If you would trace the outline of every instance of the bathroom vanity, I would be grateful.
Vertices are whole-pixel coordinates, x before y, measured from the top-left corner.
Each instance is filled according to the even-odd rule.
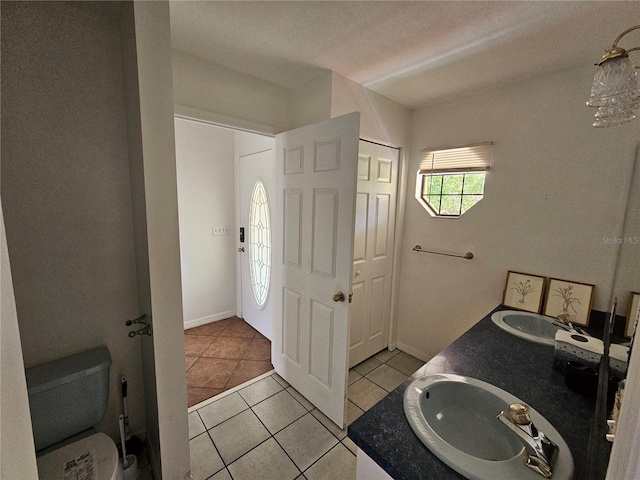
[[[589,462],[588,454],[590,430],[595,407],[595,400],[578,395],[566,387],[562,373],[553,368],[554,348],[525,340],[510,334],[496,326],[491,319],[492,312],[506,309],[500,305],[464,334],[416,372],[402,384],[348,427],[348,437],[358,446],[358,478],[389,478],[407,480],[444,480],[465,478],[436,457],[413,432],[405,416],[403,401],[405,389],[414,380],[427,374],[446,373],[472,377],[494,385],[518,397],[535,409],[551,423],[569,445],[575,466],[574,479],[588,478]]]

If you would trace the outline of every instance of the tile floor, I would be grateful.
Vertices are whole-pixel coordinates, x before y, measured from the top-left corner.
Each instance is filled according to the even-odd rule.
[[[243,320],[237,317],[233,317],[185,330],[185,355],[187,374],[188,406],[192,406],[243,383],[273,369],[270,359],[271,342]]]
[[[346,429],[340,429],[278,375],[270,373],[190,409],[189,420],[191,458],[191,472],[193,480],[252,480],[256,478],[263,480],[290,480],[299,479],[316,480],[333,479],[346,480],[355,479],[356,459],[356,446],[346,435]],[[351,423],[422,366],[423,362],[397,350],[393,352],[385,350],[354,367],[349,373],[347,424]]]

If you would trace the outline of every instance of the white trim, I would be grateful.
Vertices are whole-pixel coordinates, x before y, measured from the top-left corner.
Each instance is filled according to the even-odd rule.
[[[426,362],[430,361],[433,357],[426,354],[420,351],[401,342],[397,342],[397,348],[401,351],[406,353],[422,361]]]
[[[398,158],[399,162],[398,169],[399,173],[396,188],[396,207],[392,274],[391,297],[391,310],[388,337],[388,348],[393,351],[397,346],[397,334],[399,295],[400,295],[399,286],[401,257],[406,204],[406,193],[408,177],[408,156],[404,148],[399,147],[399,153]]]
[[[186,321],[184,323],[184,330],[185,330],[203,325],[214,322],[236,316],[236,312],[232,310],[229,311],[223,312],[192,320]]]
[[[236,240],[236,244],[240,246],[239,237],[239,232],[241,227],[240,196],[240,159],[244,156],[237,153],[236,150],[236,138],[234,133],[234,165],[235,199],[235,205]],[[242,260],[241,255],[235,254],[236,274],[236,316],[243,319],[242,296]]]
[[[176,104],[174,104],[174,117],[197,121],[214,125],[220,127],[260,134],[273,136],[283,130],[269,125],[253,122],[200,109]]]

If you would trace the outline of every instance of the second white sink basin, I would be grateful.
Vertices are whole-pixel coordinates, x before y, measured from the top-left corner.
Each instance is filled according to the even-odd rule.
[[[512,334],[519,337],[536,343],[554,346],[555,342],[555,335],[559,328],[551,323],[556,319],[546,316],[522,311],[510,310],[494,312],[491,317],[492,321],[499,327]]]
[[[406,389],[404,399],[404,412],[413,430],[430,451],[446,464],[469,479],[482,480],[511,479],[540,480],[545,478],[526,467],[527,452],[518,437],[497,419],[498,415],[512,403],[524,403],[520,399],[497,387],[473,378],[447,374],[432,374],[415,380]],[[553,472],[552,480],[571,480],[574,467],[572,456],[568,446],[555,428],[531,407],[530,415],[535,426],[560,447]]]

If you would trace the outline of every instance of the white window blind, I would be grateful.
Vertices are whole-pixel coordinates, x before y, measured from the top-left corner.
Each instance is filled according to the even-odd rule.
[[[459,172],[488,171],[490,166],[492,153],[492,142],[485,142],[485,143],[440,149],[428,149],[422,150],[421,155],[420,174],[426,174],[440,172]]]

